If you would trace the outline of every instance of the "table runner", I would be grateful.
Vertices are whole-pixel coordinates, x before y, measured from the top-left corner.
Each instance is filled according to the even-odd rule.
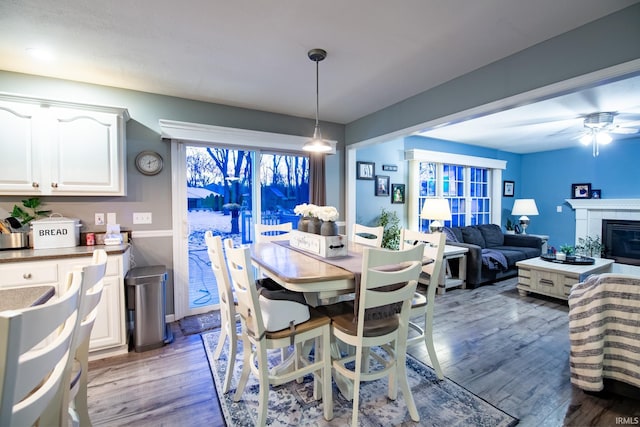
[[[348,271],[354,274],[355,297],[354,298],[354,322],[357,322],[360,285],[362,272],[362,253],[349,250],[347,255],[328,258],[322,257],[294,247],[289,244],[289,241],[284,240],[280,241],[272,241],[277,244],[316,259]],[[399,312],[402,304],[396,303],[371,309],[367,309],[365,315],[365,320],[377,320],[387,318]],[[396,284],[382,287],[377,290],[381,291],[392,291],[405,284]],[[434,262],[430,259],[424,259],[423,264]]]

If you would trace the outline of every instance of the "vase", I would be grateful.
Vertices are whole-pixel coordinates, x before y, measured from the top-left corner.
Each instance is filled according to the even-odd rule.
[[[297,229],[300,231],[304,232],[308,232],[308,229],[310,221],[311,221],[309,217],[302,217],[298,222]]]
[[[323,221],[321,227],[320,234],[324,236],[337,236],[338,234],[338,227],[336,222],[334,221]]]
[[[319,218],[311,218],[308,227],[307,231],[308,233],[317,234],[319,235],[320,233],[322,222]]]

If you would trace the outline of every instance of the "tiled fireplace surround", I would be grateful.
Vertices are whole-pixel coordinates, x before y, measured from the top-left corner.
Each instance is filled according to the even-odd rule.
[[[579,238],[583,238],[587,236],[602,238],[602,219],[608,219],[631,220],[640,220],[640,199],[569,199],[566,200],[575,211],[576,225],[576,244]],[[615,264],[612,272],[628,274],[640,275],[640,267],[622,264]]]

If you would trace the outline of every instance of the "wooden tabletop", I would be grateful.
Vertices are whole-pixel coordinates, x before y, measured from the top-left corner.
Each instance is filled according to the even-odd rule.
[[[355,278],[353,273],[290,248],[269,242],[255,244],[251,245],[251,254],[254,264],[260,268],[263,272],[288,289],[300,292],[347,291],[353,291]]]
[[[55,293],[55,288],[52,286],[32,286],[30,287],[21,287],[0,289],[0,311],[22,309],[37,305],[43,304],[51,298]]]

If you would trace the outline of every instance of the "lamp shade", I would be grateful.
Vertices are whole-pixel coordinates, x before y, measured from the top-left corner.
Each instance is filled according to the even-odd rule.
[[[514,203],[512,211],[512,215],[516,216],[520,216],[539,215],[539,213],[534,199],[516,199]]]
[[[452,218],[450,207],[447,199],[439,198],[430,198],[426,199],[423,205],[421,213],[421,218],[426,219],[444,221],[450,221]]]

